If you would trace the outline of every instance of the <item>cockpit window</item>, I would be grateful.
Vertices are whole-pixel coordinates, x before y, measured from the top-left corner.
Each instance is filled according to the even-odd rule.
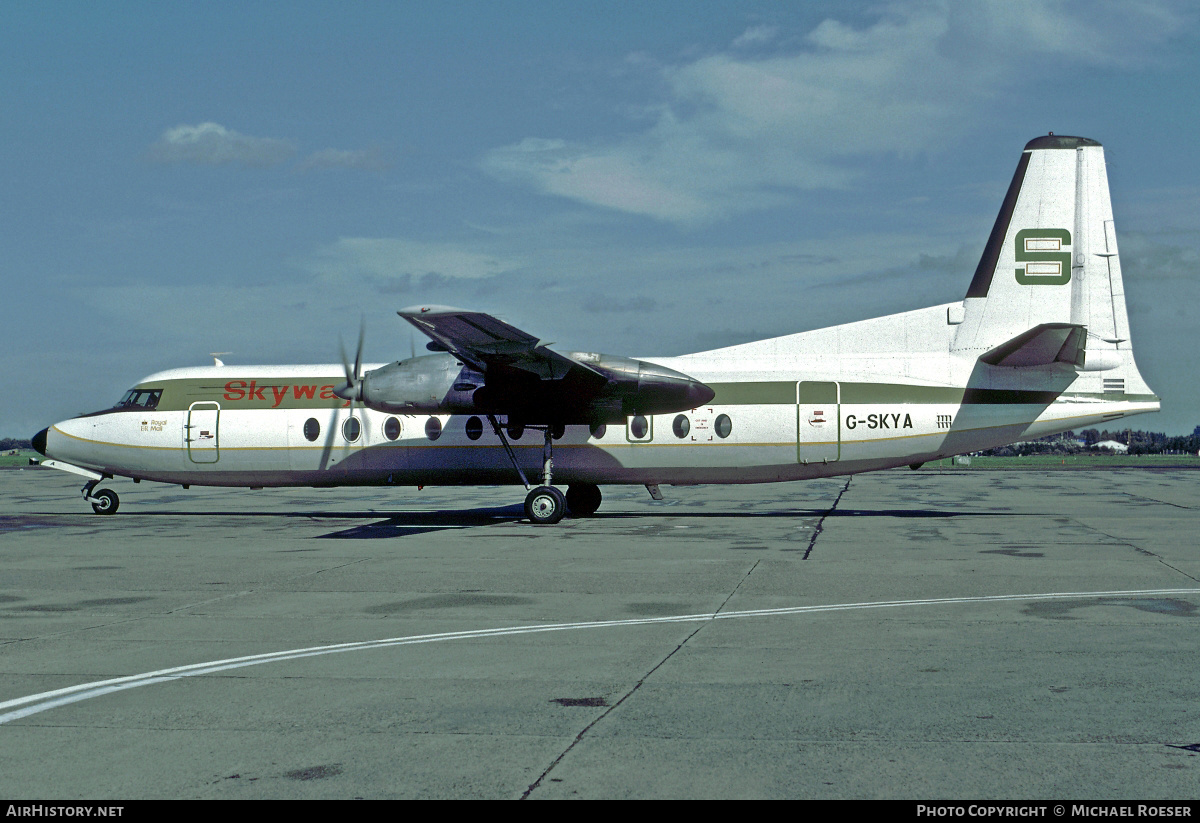
[[[114,408],[118,410],[126,409],[131,410],[155,410],[162,395],[162,389],[130,389],[121,399]]]

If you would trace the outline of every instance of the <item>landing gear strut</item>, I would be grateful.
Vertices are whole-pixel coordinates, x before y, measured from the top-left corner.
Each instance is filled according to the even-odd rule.
[[[553,458],[552,460],[554,426],[548,424],[544,429],[542,485],[532,490],[527,496],[524,507],[526,515],[533,524],[546,525],[557,523],[565,516],[567,509],[566,499],[562,492],[552,485]]]
[[[591,484],[572,484],[565,495],[553,485],[553,440],[563,435],[564,427],[558,423],[542,426],[527,426],[523,428],[541,429],[544,433],[542,484],[528,492],[524,505],[525,516],[534,524],[543,525],[555,524],[562,520],[569,508],[575,515],[586,516],[594,513],[599,506],[601,497],[599,488]],[[493,414],[487,416],[526,489],[530,489],[530,484],[519,464],[502,428]]]

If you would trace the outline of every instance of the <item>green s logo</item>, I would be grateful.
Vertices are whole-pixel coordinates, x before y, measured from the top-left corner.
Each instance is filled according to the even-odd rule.
[[[1071,233],[1064,229],[1038,228],[1021,230],[1017,233],[1015,255],[1017,263],[1024,263],[1025,267],[1016,269],[1016,281],[1023,285],[1063,285],[1071,280],[1071,253],[1065,250],[1071,243]]]

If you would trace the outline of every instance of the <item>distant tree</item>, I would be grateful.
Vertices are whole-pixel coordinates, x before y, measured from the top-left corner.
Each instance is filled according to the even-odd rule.
[[[1067,432],[979,452],[987,456],[1014,456],[1040,454],[1075,454],[1094,447],[1098,442],[1113,441],[1128,446],[1128,454],[1197,453],[1200,449],[1200,434],[1185,436],[1168,436],[1164,433],[1128,429],[1115,431],[1090,429],[1084,429],[1076,436],[1074,432]],[[1081,446],[1079,440],[1087,445]]]

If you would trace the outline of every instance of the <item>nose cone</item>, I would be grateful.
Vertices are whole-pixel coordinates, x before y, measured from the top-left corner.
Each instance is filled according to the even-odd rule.
[[[44,457],[46,454],[46,447],[48,428],[44,428],[32,437],[32,448]]]

